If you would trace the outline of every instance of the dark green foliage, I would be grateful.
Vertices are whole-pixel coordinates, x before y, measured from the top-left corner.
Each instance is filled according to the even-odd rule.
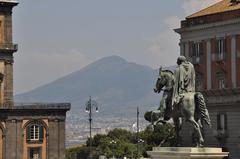
[[[158,120],[159,118],[163,117],[163,114],[160,112],[157,113],[152,111],[147,111],[144,115],[145,120],[151,123],[152,122],[154,122]]]
[[[125,156],[129,158],[137,158],[137,134],[124,129],[115,129],[111,131],[106,135],[102,135],[98,134],[94,136],[92,140],[93,152],[93,157],[97,159],[99,155],[104,155],[110,158],[114,155],[115,157],[119,158]],[[153,130],[149,127],[139,133],[139,138],[143,140],[144,142],[139,143],[139,156],[142,156],[147,157],[147,155],[146,151],[152,150],[152,147],[158,146],[163,140],[167,139],[167,141],[162,145],[164,146],[168,146],[173,145],[175,140],[174,137],[174,133],[173,128],[171,124],[166,124],[164,125],[157,125]],[[88,139],[85,146],[75,148],[71,148],[66,150],[67,154],[67,159],[75,159],[75,154],[78,154],[81,159],[85,159],[88,157],[89,153],[89,139]],[[116,144],[111,144],[112,140],[116,141]],[[72,156],[74,157],[70,158],[68,158]]]
[[[152,111],[147,111],[144,115],[145,120],[149,122],[151,122],[151,117]]]
[[[87,158],[89,154],[89,148],[85,146],[79,146],[81,147],[70,148],[66,150],[66,159],[70,159],[83,158]]]

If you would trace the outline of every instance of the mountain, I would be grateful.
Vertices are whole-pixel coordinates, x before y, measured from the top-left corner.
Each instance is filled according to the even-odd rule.
[[[100,110],[102,115],[108,115],[112,116],[119,115],[131,115],[136,112],[136,107],[139,106],[141,111],[143,112],[157,108],[160,100],[160,95],[155,94],[153,91],[158,71],[146,66],[140,65],[135,63],[129,62],[122,58],[117,56],[109,56],[101,59],[93,63],[78,71],[45,85],[23,94],[15,95],[15,101],[18,102],[71,102],[72,106],[71,111],[75,111],[84,112],[86,102],[90,96],[99,103]]]

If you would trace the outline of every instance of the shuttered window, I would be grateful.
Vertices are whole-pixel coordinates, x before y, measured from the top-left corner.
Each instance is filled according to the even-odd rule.
[[[190,51],[191,49],[191,56],[198,57],[202,56],[203,54],[203,42],[202,41],[200,42],[191,42]]]
[[[42,142],[44,138],[44,130],[43,125],[42,125],[38,123],[33,123],[27,126],[27,141],[30,142]]]
[[[227,47],[226,42],[227,44],[227,40],[225,38],[221,38],[221,39],[216,40],[216,60],[219,61],[224,60],[226,57]]]

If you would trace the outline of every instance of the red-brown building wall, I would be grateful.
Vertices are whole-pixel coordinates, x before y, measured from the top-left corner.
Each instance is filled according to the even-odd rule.
[[[229,88],[233,87],[232,86],[232,81],[231,76],[232,78],[231,72],[232,74],[231,67],[231,38],[232,37],[228,36],[226,38],[226,59],[220,62],[215,61],[215,60],[211,62],[212,76],[212,89],[218,89],[218,80],[216,76],[216,73],[221,70],[225,72],[226,74],[226,79],[227,83],[226,87]],[[216,49],[216,42],[217,42],[216,38],[212,38],[214,39],[211,39],[211,50],[212,56],[214,56],[216,57],[217,50]]]
[[[231,38],[232,37],[228,36],[226,38],[226,52],[227,50],[226,55],[227,55],[226,62],[227,63],[223,63],[224,65],[223,64],[223,69],[226,70],[227,74],[226,75],[227,84],[227,88],[232,88],[232,78],[231,63],[231,55],[232,57],[231,52]]]
[[[240,87],[240,35],[237,35],[236,39],[238,40],[236,40],[237,44],[237,65],[236,63],[237,67],[237,71],[236,69],[237,75],[237,87]]]
[[[204,40],[201,41],[203,45],[203,54],[201,58],[201,62],[198,64],[196,64],[194,65],[196,73],[200,73],[203,77],[203,89],[207,89],[207,66],[206,68],[207,62],[207,42]],[[189,49],[189,54],[191,58],[193,55],[191,47],[193,44],[193,42],[190,42],[189,45],[190,46]]]

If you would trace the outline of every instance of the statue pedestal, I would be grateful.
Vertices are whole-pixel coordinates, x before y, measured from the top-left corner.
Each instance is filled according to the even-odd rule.
[[[229,152],[222,152],[222,148],[201,148],[183,147],[155,147],[154,146],[153,151],[149,151],[147,152],[151,157],[151,159],[223,159],[223,158],[228,156]]]

